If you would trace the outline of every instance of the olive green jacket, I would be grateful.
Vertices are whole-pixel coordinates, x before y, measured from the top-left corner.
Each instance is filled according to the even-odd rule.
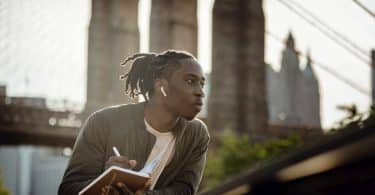
[[[76,194],[104,171],[105,163],[113,155],[112,147],[116,146],[119,150],[121,154],[137,161],[137,166],[133,169],[138,170],[144,167],[146,161],[154,145],[156,138],[146,130],[144,122],[144,103],[121,105],[107,108],[96,112],[87,119],[77,138],[70,161],[64,175],[62,182],[59,187],[58,195],[71,195]],[[146,192],[149,194],[161,194],[165,195],[172,194],[195,194],[199,186],[201,180],[206,158],[206,154],[209,141],[209,135],[206,127],[203,122],[197,119],[189,121],[182,118],[172,130],[176,137],[175,153],[172,160],[164,169],[158,180],[154,190]]]

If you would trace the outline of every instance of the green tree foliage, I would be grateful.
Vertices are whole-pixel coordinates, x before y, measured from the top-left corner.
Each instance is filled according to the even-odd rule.
[[[244,135],[238,136],[231,131],[226,130],[218,138],[216,147],[210,147],[206,164],[205,172],[201,188],[208,189],[229,178],[251,168],[260,161],[272,158],[292,148],[294,148],[301,144],[301,139],[296,135],[292,135],[287,138],[281,139],[274,139],[258,143],[252,143],[249,137]]]
[[[333,128],[330,129],[329,133],[335,133],[339,131],[355,129],[360,129],[365,127],[374,126],[375,126],[375,107],[374,105],[370,107],[368,111],[361,113],[358,111],[357,106],[353,104],[354,105],[342,105],[337,107],[338,109],[343,111],[346,113],[346,117],[345,117],[335,124]]]
[[[3,183],[1,171],[0,172],[0,195],[10,195],[10,194],[9,190],[5,187]]]

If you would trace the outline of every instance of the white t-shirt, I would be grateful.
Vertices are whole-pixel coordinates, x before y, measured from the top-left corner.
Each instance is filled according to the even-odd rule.
[[[147,160],[146,165],[156,158],[157,156],[161,154],[162,155],[160,160],[158,164],[157,163],[156,168],[151,174],[151,190],[155,188],[154,187],[159,177],[164,169],[170,161],[171,161],[175,151],[175,138],[172,132],[162,132],[158,131],[150,126],[150,124],[144,119],[146,130],[152,134],[156,137],[156,141],[152,150]]]

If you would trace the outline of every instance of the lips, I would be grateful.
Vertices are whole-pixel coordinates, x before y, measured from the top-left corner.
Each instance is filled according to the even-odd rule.
[[[196,101],[195,101],[194,105],[198,106],[202,106],[203,104],[204,103],[200,100]]]
[[[195,108],[200,111],[202,107],[203,104],[202,101],[198,101],[194,103]]]

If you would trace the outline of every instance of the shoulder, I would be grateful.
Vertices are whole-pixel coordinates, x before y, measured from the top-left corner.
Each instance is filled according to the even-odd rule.
[[[105,132],[107,134],[111,134],[111,132],[118,132],[119,129],[124,129],[130,121],[135,119],[131,117],[135,115],[134,112],[142,105],[138,104],[124,104],[120,105],[116,105],[103,108],[96,111],[91,114],[85,121],[83,127],[83,131],[87,133],[91,132],[103,134],[101,133]]]
[[[130,113],[134,112],[137,108],[141,106],[141,103],[136,103],[132,104],[124,104],[109,106],[98,110],[91,114],[88,118],[92,120],[93,119],[106,120],[115,118],[124,114]]]
[[[124,104],[120,105],[116,105],[103,108],[96,111],[91,114],[85,121],[85,126],[98,127],[105,129],[110,129],[115,126],[116,128],[120,125],[126,124],[134,120],[134,116],[138,116],[138,114],[134,114],[138,109],[139,111],[140,104]]]
[[[194,119],[189,121],[185,121],[186,127],[185,133],[187,133],[196,138],[198,137],[203,138],[203,139],[208,141],[209,139],[210,138],[208,129],[206,124],[201,120],[197,118]]]

